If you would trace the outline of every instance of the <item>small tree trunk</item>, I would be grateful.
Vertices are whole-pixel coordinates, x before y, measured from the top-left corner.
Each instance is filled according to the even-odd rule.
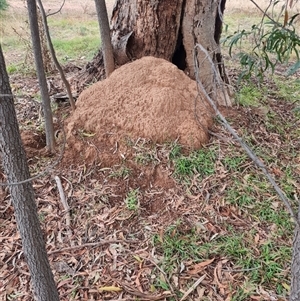
[[[41,92],[41,93],[45,123],[46,143],[50,152],[55,152],[55,144],[54,131],[53,120],[47,84],[43,62],[41,46],[39,34],[39,31],[37,19],[37,9],[35,0],[27,0],[27,5],[28,9],[31,34],[33,49],[36,67],[37,75]]]
[[[41,15],[45,33],[47,38],[48,44],[49,49],[52,57],[52,59],[56,67],[60,74],[60,76],[66,88],[69,99],[70,104],[73,111],[76,109],[75,101],[74,100],[69,82],[66,78],[63,70],[57,59],[54,48],[52,43],[51,38],[49,31],[46,14],[41,0],[37,0],[38,5],[40,9]]]
[[[107,77],[114,71],[115,67],[114,61],[113,50],[111,42],[110,30],[107,10],[105,2],[105,0],[95,0],[96,9],[97,13],[100,30],[101,42],[103,54],[105,71],[106,71],[106,77]]]
[[[9,186],[12,202],[14,206],[16,219],[19,231],[21,236],[24,254],[31,274],[34,291],[38,301],[59,301],[58,293],[50,267],[40,226],[36,207],[33,187],[30,181],[22,184]],[[22,144],[17,121],[13,98],[10,87],[2,50],[0,44],[0,149],[3,167],[9,183],[16,183],[28,179],[30,175],[24,150]]]

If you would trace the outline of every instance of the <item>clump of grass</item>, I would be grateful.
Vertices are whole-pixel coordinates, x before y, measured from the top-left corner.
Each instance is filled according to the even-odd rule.
[[[239,93],[236,94],[237,103],[241,105],[246,107],[251,106],[259,106],[262,101],[265,97],[265,92],[262,88],[250,83],[246,83],[248,84],[243,84],[239,90]]]
[[[183,222],[178,220],[174,225],[172,225],[161,235],[155,235],[153,239],[153,243],[158,249],[161,253],[163,257],[163,261],[162,265],[163,269],[167,274],[171,274],[179,271],[181,262],[192,259],[196,261],[200,258],[199,246],[197,244],[197,237],[196,233],[194,229],[190,229],[187,231],[182,231],[181,226],[182,228]]]
[[[213,174],[215,170],[215,161],[216,157],[215,150],[210,148],[204,149],[205,148],[195,151],[186,156],[184,155],[178,156],[179,149],[175,151],[176,156],[173,161],[174,163],[174,174],[175,178],[182,180],[186,180],[196,173],[200,175],[200,178],[202,178]]]
[[[138,210],[140,206],[139,197],[139,190],[137,189],[131,189],[127,194],[126,198],[125,199],[126,208],[131,211],[136,211]]]
[[[109,177],[114,178],[120,178],[127,179],[128,177],[131,173],[131,169],[124,165],[123,165],[116,168],[110,173]]]
[[[274,80],[276,87],[272,93],[273,93],[278,97],[283,99],[289,102],[294,102],[299,101],[300,97],[300,79],[290,78],[284,78],[284,80],[282,80],[282,78],[274,76]]]

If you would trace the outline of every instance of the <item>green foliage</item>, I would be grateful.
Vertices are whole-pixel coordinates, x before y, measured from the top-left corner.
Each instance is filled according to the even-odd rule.
[[[254,24],[250,30],[243,29],[239,30],[228,36],[222,42],[229,47],[229,55],[232,57],[233,49],[239,47],[251,40],[251,50],[240,50],[238,54],[239,61],[242,67],[242,71],[238,79],[249,79],[253,75],[262,81],[265,72],[268,71],[274,72],[275,68],[278,63],[287,63],[294,54],[296,57],[296,61],[287,71],[287,75],[293,75],[300,67],[299,53],[300,45],[300,38],[296,31],[294,24],[296,18],[300,14],[296,14],[288,18],[288,11],[286,6],[280,14],[284,15],[284,19],[281,23],[275,20],[267,11],[259,24]],[[274,1],[272,9],[277,5],[279,1]],[[264,20],[268,17],[267,21]]]
[[[7,0],[0,0],[0,11],[3,11],[7,9],[8,7]]]

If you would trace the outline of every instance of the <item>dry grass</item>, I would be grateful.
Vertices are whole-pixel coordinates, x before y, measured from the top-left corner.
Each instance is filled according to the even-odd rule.
[[[0,41],[3,47],[7,65],[17,65],[24,62],[29,64],[33,62],[25,60],[31,51],[29,44],[30,38],[26,7],[24,1],[20,0],[9,1],[9,9],[1,16],[0,37]],[[81,36],[94,35],[97,40],[99,35],[98,31],[97,18],[93,1],[83,0],[84,1],[74,0],[67,0],[61,12],[52,16],[48,20],[50,29],[52,34],[52,38],[62,41],[67,42],[68,40],[77,39]],[[44,1],[45,10],[48,14],[58,11],[62,1],[54,0]],[[113,0],[106,0],[109,15],[111,14],[114,2]],[[80,53],[80,57],[86,55]],[[94,51],[97,52],[97,45]]]
[[[227,0],[226,3],[226,10],[232,12],[230,11],[235,11],[248,12],[254,10],[252,11],[257,11],[257,9],[253,3],[249,0],[245,1],[235,0]],[[258,0],[254,1],[263,9],[266,9],[270,3],[270,1],[268,0]],[[298,0],[298,3],[294,3],[294,6],[293,11],[295,11],[299,12],[300,10],[300,3]],[[285,0],[281,0],[277,5],[278,10],[286,2]]]

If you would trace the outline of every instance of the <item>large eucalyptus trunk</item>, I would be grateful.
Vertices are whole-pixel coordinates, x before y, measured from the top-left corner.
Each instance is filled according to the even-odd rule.
[[[226,0],[148,0],[144,1],[136,0],[117,0],[113,9],[111,21],[112,41],[116,63],[122,65],[132,60],[140,58],[144,56],[152,56],[165,59],[172,62],[176,65],[192,78],[195,79],[195,61],[194,52],[196,44],[201,44],[207,52],[197,51],[196,59],[200,69],[200,77],[204,87],[211,96],[221,104],[230,103],[226,93],[220,93],[215,89],[223,90],[222,86],[215,84],[216,76],[207,57],[207,53],[212,60],[217,71],[217,75],[223,82],[227,83],[227,79],[224,68],[219,44],[222,26],[222,15],[224,11]],[[102,74],[98,66],[103,62],[99,56],[95,58],[94,63],[88,65],[88,72]],[[102,78],[96,74],[97,79]]]
[[[118,0],[114,7],[111,20],[112,36],[112,40],[115,51],[116,59],[119,64],[124,64],[126,61],[122,55],[123,50],[127,56],[127,60],[140,58],[144,56],[153,56],[171,61],[176,51],[178,38],[180,30],[182,14],[184,7],[184,0],[143,1]],[[120,55],[122,59],[120,62]]]

